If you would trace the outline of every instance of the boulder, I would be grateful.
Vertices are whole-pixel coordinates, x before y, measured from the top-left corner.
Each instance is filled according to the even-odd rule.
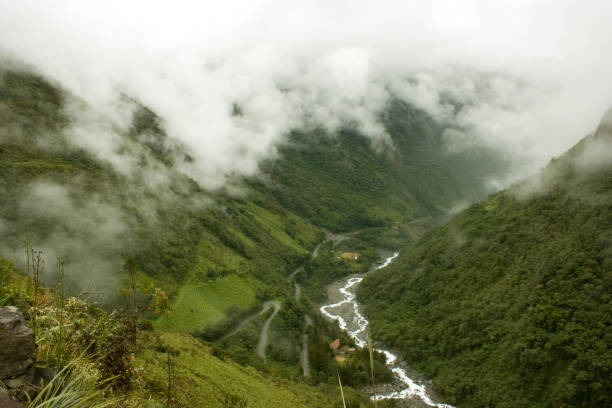
[[[9,396],[8,394],[4,392],[0,392],[0,407],[5,408],[23,408],[23,405]]]
[[[10,306],[5,307],[0,307],[0,378],[10,378],[17,377],[24,374],[35,361],[35,349],[36,347],[34,334],[32,330],[26,326],[24,318],[17,308]]]
[[[2,382],[7,388],[6,389],[0,388],[0,392],[7,392],[22,401],[29,401],[35,398],[45,385],[52,381],[57,371],[47,368],[31,366],[24,375],[18,377],[3,379]],[[0,408],[4,408],[3,407],[0,403]]]

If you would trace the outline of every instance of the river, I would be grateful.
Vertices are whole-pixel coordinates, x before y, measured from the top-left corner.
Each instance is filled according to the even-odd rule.
[[[391,369],[395,377],[391,384],[383,384],[377,385],[377,394],[376,399],[393,399],[402,401],[404,407],[422,407],[455,408],[450,405],[440,402],[431,389],[430,382],[400,359],[397,354],[384,347],[374,349],[385,354],[387,364]],[[364,347],[367,343],[367,329],[369,322],[361,312],[360,306],[355,295],[358,284],[363,280],[364,274],[350,276],[336,282],[328,287],[328,293],[331,303],[321,306],[320,310],[323,315],[338,322],[340,328],[347,331],[359,347]],[[385,259],[382,263],[373,266],[370,270],[382,268],[390,264],[400,254],[396,252]]]

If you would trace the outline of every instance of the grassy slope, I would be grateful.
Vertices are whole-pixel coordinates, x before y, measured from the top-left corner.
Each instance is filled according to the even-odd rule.
[[[19,308],[36,334],[38,365],[58,369],[71,360],[75,364],[72,372],[109,385],[104,398],[120,398],[119,402],[112,404],[113,408],[140,408],[146,406],[168,406],[153,403],[166,401],[168,384],[168,357],[172,365],[172,407],[237,407],[236,401],[226,405],[227,397],[242,397],[249,407],[331,407],[340,405],[340,397],[336,386],[321,385],[316,387],[279,378],[251,367],[239,365],[226,358],[221,350],[204,344],[187,334],[178,332],[149,330],[139,332],[137,346],[132,345],[125,334],[128,327],[125,317],[115,312],[109,314],[95,305],[75,298],[64,299],[65,305],[59,310],[56,293],[43,286],[39,287],[35,297],[32,282],[5,259],[0,259],[0,305],[14,305]],[[344,389],[351,400],[364,402],[364,398],[350,389]],[[94,388],[83,390],[92,394],[100,391]],[[34,326],[32,317],[35,309],[38,317]]]
[[[485,202],[471,206],[448,223],[429,232],[421,239],[403,249],[401,257],[390,267],[367,276],[360,288],[359,294],[373,323],[373,335],[403,350],[407,359],[425,372],[448,399],[465,407],[611,406],[612,400],[612,336],[612,309],[610,292],[612,281],[612,171],[609,160],[603,168],[583,174],[574,160],[589,143],[583,142],[563,157],[552,162],[542,175],[493,196]],[[538,193],[526,194],[531,183],[539,178],[545,182]]]
[[[148,333],[146,341],[152,345],[137,356],[137,363],[143,366],[146,381],[162,393],[167,383],[167,373],[165,367],[158,362],[167,360],[167,351],[171,350],[172,360],[176,370],[175,379],[178,388],[177,397],[180,406],[215,407],[223,407],[223,400],[227,394],[237,395],[246,398],[248,408],[328,407],[338,405],[340,401],[336,391],[330,387],[319,390],[311,386],[286,381],[263,374],[252,367],[245,367],[211,354],[211,349],[186,334],[168,332]]]
[[[71,201],[80,202],[94,196],[102,203],[118,210],[130,234],[124,247],[109,255],[118,259],[134,254],[141,270],[176,293],[182,284],[201,283],[234,273],[249,271],[261,280],[281,281],[290,266],[306,255],[320,238],[318,230],[298,217],[283,210],[271,200],[252,190],[246,189],[246,197],[241,199],[221,196],[215,198],[217,206],[203,209],[191,207],[187,202],[196,198],[208,199],[208,194],[167,167],[167,172],[179,184],[189,186],[188,191],[176,192],[169,198],[151,191],[141,192],[144,182],[135,188],[141,180],[127,180],[93,159],[85,152],[65,144],[63,132],[68,121],[63,115],[62,107],[67,96],[38,77],[9,72],[3,73],[0,83],[0,117],[4,136],[0,148],[0,166],[3,176],[0,180],[0,216],[16,228],[3,231],[3,241],[21,246],[21,232],[30,231],[34,245],[46,240],[59,228],[69,229],[69,214],[63,219],[29,211],[22,205],[27,185],[40,181],[68,187]],[[134,127],[125,139],[137,139],[141,133],[158,132],[161,140],[167,136],[156,127],[155,117],[144,120],[142,115],[137,115]],[[163,157],[163,149],[145,146],[151,160],[164,164],[170,159]],[[144,219],[141,207],[147,203],[156,213],[154,223]],[[52,144],[51,148],[41,147],[41,143]]]
[[[242,309],[248,309],[255,301],[255,289],[262,285],[251,279],[238,277],[237,275],[231,275],[200,285],[185,285],[181,287],[173,304],[173,309],[170,315],[157,320],[155,326],[159,328],[170,328],[190,332],[213,325],[224,319],[232,306]]]

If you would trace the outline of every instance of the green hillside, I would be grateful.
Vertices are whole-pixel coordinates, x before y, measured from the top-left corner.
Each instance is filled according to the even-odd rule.
[[[339,391],[332,386],[322,386],[318,388],[304,384],[292,382],[264,374],[252,367],[241,366],[227,359],[213,355],[211,348],[204,346],[192,337],[179,333],[154,333],[146,339],[156,346],[144,351],[137,356],[137,363],[141,364],[152,387],[163,392],[167,379],[167,372],[159,364],[167,355],[167,350],[171,350],[175,357],[173,361],[179,373],[180,391],[177,396],[177,405],[182,406],[213,407],[225,408],[224,401],[231,396],[242,398],[249,407],[258,408],[327,407],[340,406]],[[359,404],[360,398],[356,397],[354,391],[349,389],[349,399]]]
[[[33,282],[7,260],[0,258],[0,307],[9,304],[17,306],[28,319],[28,324],[36,333],[38,365],[57,369],[70,362],[69,379],[79,379],[79,387],[68,392],[89,394],[91,399],[85,406],[104,400],[113,408],[211,407],[228,408],[250,407],[257,408],[332,407],[341,405],[340,394],[334,385],[321,384],[316,386],[277,377],[271,373],[235,363],[221,350],[209,344],[204,344],[188,334],[173,331],[141,330],[135,344],[130,343],[124,314],[106,312],[94,304],[72,297],[66,297],[62,306],[55,292],[41,285],[35,292]],[[368,398],[345,386],[344,391],[351,406],[367,406]],[[76,406],[61,401],[62,406]],[[46,404],[54,403],[50,397]]]
[[[338,231],[361,230],[360,238],[378,245],[395,246],[411,236],[408,224],[416,220],[429,225],[456,202],[483,196],[483,180],[501,167],[492,160],[466,160],[485,153],[476,150],[459,154],[445,153],[442,141],[443,128],[424,113],[398,101],[391,103],[386,114],[381,118],[393,140],[394,148],[374,149],[367,138],[348,128],[335,135],[318,132],[292,132],[276,160],[263,163],[260,177],[236,181],[242,193],[210,192],[175,169],[176,160],[192,160],[179,143],[166,133],[155,113],[135,102],[134,120],[128,130],[108,123],[118,137],[118,152],[127,162],[138,159],[129,176],[71,142],[71,117],[65,107],[82,104],[76,97],[36,75],[3,70],[0,81],[0,119],[3,135],[0,145],[0,233],[3,252],[20,261],[24,234],[50,257],[63,256],[68,269],[67,284],[75,290],[91,285],[112,303],[123,262],[129,256],[134,257],[144,279],[158,283],[179,300],[177,306],[194,303],[182,298],[206,292],[214,280],[233,275],[252,285],[245,299],[253,299],[256,287],[267,298],[292,290],[286,278],[323,238],[318,226]],[[199,311],[219,309],[202,298]],[[168,183],[156,185],[151,175],[163,174]]]
[[[612,405],[612,204],[612,121],[609,113],[597,131],[561,157],[552,161],[543,172],[468,208],[446,224],[431,230],[421,239],[403,248],[400,256],[390,267],[369,274],[360,287],[358,295],[371,319],[374,336],[402,350],[406,360],[432,378],[436,387],[450,401],[468,407],[604,407]]]
[[[477,200],[484,197],[486,180],[504,169],[502,157],[485,148],[473,148],[456,154],[446,151],[442,136],[446,127],[436,122],[423,112],[397,99],[391,102],[381,119],[394,145],[375,150],[367,138],[348,128],[332,136],[322,131],[306,132],[295,131],[290,135],[289,142],[280,148],[281,159],[264,163],[263,168],[269,182],[260,186],[286,208],[296,212],[315,224],[337,231],[346,231],[366,228],[385,227],[421,218],[435,218],[444,215],[456,202]]]
[[[128,285],[129,277],[124,266],[127,258],[135,260],[137,284],[162,288],[172,300],[172,308],[165,317],[145,316],[155,330],[168,333],[170,341],[188,344],[194,340],[177,332],[191,334],[213,343],[249,316],[257,315],[265,301],[278,300],[283,306],[271,325],[267,365],[254,353],[264,316],[254,317],[239,334],[218,344],[227,359],[297,382],[302,373],[298,363],[304,331],[304,314],[314,315],[327,283],[351,273],[365,271],[377,256],[373,246],[396,247],[439,219],[455,203],[483,196],[483,180],[503,168],[491,152],[476,149],[451,154],[445,150],[442,136],[445,128],[423,112],[396,99],[381,117],[394,145],[377,147],[349,125],[337,133],[294,130],[285,139],[276,158],[261,163],[261,171],[254,177],[233,180],[228,188],[210,192],[178,170],[178,163],[193,161],[184,147],[163,128],[163,118],[127,95],[124,102],[135,111],[130,124],[121,126],[55,84],[35,74],[0,70],[0,254],[25,267],[25,239],[47,259],[41,280],[54,286],[56,257],[64,259],[66,292],[83,293],[101,302],[107,310],[126,308],[117,288]],[[336,365],[329,354],[328,343],[341,335],[329,322],[315,318],[310,337],[319,362],[313,366],[312,383],[334,383]],[[360,251],[360,261],[336,261],[338,254],[328,245],[321,246],[320,257],[311,260],[311,252],[325,239],[321,226],[336,232],[358,231],[351,241],[337,248]],[[97,151],[75,143],[75,132],[97,132],[102,128],[113,141],[112,152]],[[295,278],[304,288],[302,299],[293,301],[294,287],[287,277],[302,265],[305,271]],[[79,114],[97,124],[92,128],[79,128]],[[199,356],[193,362],[193,376],[200,378]],[[161,363],[150,372],[161,371]],[[156,359],[148,355],[148,365]]]

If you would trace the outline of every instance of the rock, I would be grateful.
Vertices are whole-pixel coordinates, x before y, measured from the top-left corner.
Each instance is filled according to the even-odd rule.
[[[15,400],[10,397],[7,393],[1,392],[0,393],[0,407],[5,408],[24,408],[22,404]]]
[[[29,383],[25,380],[25,376],[21,376],[15,378],[9,379],[4,381],[12,395],[16,396],[18,398],[23,401],[33,400],[43,387],[37,386]],[[1,404],[0,407],[4,407]]]
[[[28,383],[42,388],[54,378],[57,372],[53,369],[33,366],[29,368],[25,375],[25,381]]]
[[[52,369],[33,366],[29,368],[25,374],[21,376],[2,380],[4,384],[11,393],[11,394],[17,396],[20,400],[25,401],[31,400],[36,397],[43,387],[51,381],[56,374],[56,371]],[[0,405],[0,408],[4,407]]]
[[[24,374],[30,366],[34,363],[35,343],[34,334],[31,329],[26,326],[24,318],[17,308],[10,306],[5,307],[0,307],[0,378],[8,378],[17,377]]]
[[[21,387],[25,385],[25,380],[24,376],[19,376],[21,377],[17,377],[3,380],[4,384],[10,389],[15,389]]]

